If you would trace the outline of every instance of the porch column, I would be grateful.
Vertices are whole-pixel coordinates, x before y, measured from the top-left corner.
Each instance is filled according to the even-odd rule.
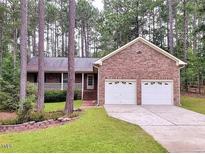
[[[82,73],[82,83],[81,96],[81,100],[83,100],[84,87],[84,73]]]
[[[63,77],[63,73],[61,73],[61,90],[65,89],[64,88],[63,83],[64,85],[63,80],[64,80]]]

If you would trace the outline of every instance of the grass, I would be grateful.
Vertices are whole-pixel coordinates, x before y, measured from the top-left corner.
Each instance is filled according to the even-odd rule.
[[[181,100],[182,107],[199,113],[205,114],[205,98],[200,98],[187,96],[183,96],[182,95]]]
[[[52,103],[45,103],[45,111],[48,112],[52,111],[63,110],[65,105],[65,102],[56,102]],[[78,100],[74,101],[74,107],[75,109],[79,108],[82,104],[82,101],[81,100]]]
[[[0,145],[7,144],[9,144],[13,147],[9,148],[3,148],[0,146],[0,151],[3,152],[165,152],[167,151],[150,136],[146,133],[139,127],[135,125],[129,124],[125,122],[108,117],[103,108],[94,108],[92,109],[87,109],[85,112],[81,113],[80,119],[77,120],[65,125],[55,127],[42,130],[26,132],[19,133],[1,134],[0,137]]]

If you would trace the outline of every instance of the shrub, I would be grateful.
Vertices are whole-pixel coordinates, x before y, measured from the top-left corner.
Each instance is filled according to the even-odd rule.
[[[48,90],[50,91],[46,91],[45,94],[45,102],[49,103],[50,102],[62,102],[66,101],[66,97],[67,91],[65,90]],[[77,100],[81,98],[81,91],[79,90],[75,90],[74,95],[74,100]]]
[[[18,124],[18,119],[17,118],[15,119],[9,119],[1,121],[0,120],[0,125],[13,125]]]
[[[26,98],[27,99],[22,102],[20,102],[23,107],[23,110],[19,110],[18,115],[18,123],[22,123],[26,122],[30,120],[30,116],[33,108],[32,104],[34,99],[35,99],[33,95],[30,96]]]
[[[11,112],[15,111],[18,107],[18,88],[14,85],[13,85],[6,81],[1,78],[0,79],[0,110],[3,111],[7,111]]]
[[[74,100],[78,100],[81,99],[81,90],[75,90],[74,93]]]
[[[46,113],[46,119],[52,119],[56,120],[60,117],[64,116],[64,115],[63,111],[56,111],[52,112]]]
[[[45,102],[62,102],[66,100],[66,90],[48,90],[50,91],[46,91],[45,94]]]
[[[27,92],[27,97],[28,97],[32,96],[34,100],[32,101],[36,101],[37,99],[37,87],[34,83],[28,82],[27,83],[27,88],[26,86],[27,90],[26,88]]]
[[[12,112],[17,110],[20,102],[18,101],[19,99],[18,92],[19,92],[18,88],[14,85],[9,84],[9,82],[5,81],[4,80],[0,78],[0,88],[1,86],[0,95],[0,110],[3,111],[7,111]],[[31,83],[27,83],[27,97],[28,97],[26,101],[28,101],[28,100],[35,103],[37,98],[36,95],[37,91],[37,87],[33,84]],[[23,103],[25,106],[24,102]]]
[[[31,112],[30,114],[29,121],[33,121],[37,122],[46,120],[46,116],[44,112]]]

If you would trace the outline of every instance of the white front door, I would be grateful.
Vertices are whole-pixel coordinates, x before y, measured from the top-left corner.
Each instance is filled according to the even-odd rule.
[[[137,104],[136,97],[136,83],[135,81],[123,80],[106,80],[105,83],[105,104]]]
[[[142,105],[172,105],[173,103],[173,82],[171,81],[156,81],[152,80],[154,81],[142,81],[141,85],[142,91],[141,90],[142,96]]]

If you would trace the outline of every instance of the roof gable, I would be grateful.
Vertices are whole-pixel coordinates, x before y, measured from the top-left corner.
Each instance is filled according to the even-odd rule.
[[[164,50],[160,48],[152,43],[141,37],[139,37],[121,47],[118,49],[103,57],[95,62],[94,64],[102,65],[103,61],[111,57],[121,51],[134,44],[139,41],[140,41],[145,44],[152,48],[156,51],[171,59],[175,61],[177,66],[182,65],[186,65],[186,63],[177,58]]]

